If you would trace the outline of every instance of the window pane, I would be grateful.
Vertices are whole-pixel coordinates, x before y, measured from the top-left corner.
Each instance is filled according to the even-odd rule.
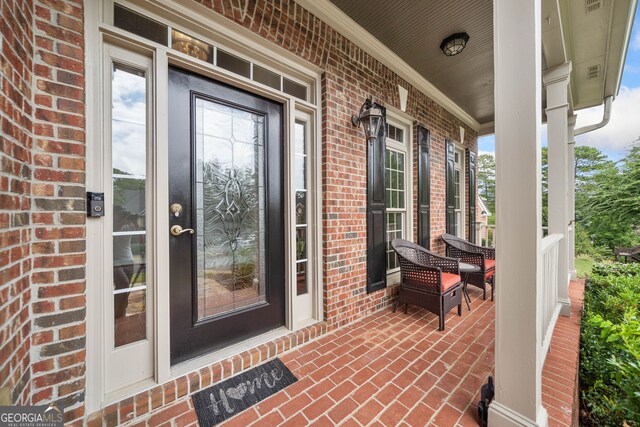
[[[306,156],[295,154],[295,185],[296,189],[306,189]]]
[[[121,6],[114,3],[114,26],[152,41],[166,46],[168,37],[168,29],[166,25],[157,22]]]
[[[301,262],[297,263],[296,268],[296,276],[297,282],[296,286],[297,290],[297,295],[302,295],[308,293],[307,272],[307,268],[308,262],[304,261],[306,262]]]
[[[114,64],[112,80],[112,144],[112,162],[113,168],[112,191],[113,203],[112,210],[113,232],[112,243],[115,347],[146,339],[146,273],[146,238],[145,234],[146,212],[146,162],[147,128],[146,78],[144,72]]]
[[[302,260],[307,259],[307,229],[306,225],[301,227],[297,227],[296,232],[296,260]]]
[[[129,292],[119,293],[114,295],[115,315],[115,347],[121,346],[146,339],[146,290],[140,290]],[[122,275],[123,279],[130,273],[133,275],[138,274],[135,270],[121,271],[116,272],[114,267],[114,276]]]
[[[113,174],[128,175],[142,177],[146,176],[146,135],[147,129],[146,124],[147,120],[146,99],[146,80],[144,72],[114,63],[112,79],[112,160]]]
[[[283,91],[293,96],[306,101],[307,99],[307,90],[306,86],[297,83],[293,81],[283,77]]]
[[[266,85],[275,89],[280,90],[281,88],[281,79],[279,75],[271,71],[259,66],[255,64],[253,66],[253,80]]]
[[[307,211],[306,200],[306,191],[296,191],[296,203],[295,207],[296,211],[296,224],[306,224],[307,222],[306,215]]]
[[[250,78],[250,63],[247,61],[218,48],[217,53],[216,65],[222,68],[245,77]]]
[[[306,124],[297,122],[295,124],[295,154],[306,154]]]
[[[194,37],[188,35],[177,30],[173,29],[172,34],[171,48],[203,61],[211,62],[213,49],[212,46]]]
[[[400,212],[387,213],[387,230],[386,234],[387,248],[387,270],[398,268],[399,264],[397,260],[397,257],[390,244],[394,238],[405,238],[404,227],[404,213]]]

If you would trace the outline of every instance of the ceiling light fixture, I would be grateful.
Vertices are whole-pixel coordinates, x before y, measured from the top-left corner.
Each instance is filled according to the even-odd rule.
[[[465,48],[470,36],[465,32],[453,34],[445,38],[441,43],[440,48],[446,56],[454,56],[460,53]]]

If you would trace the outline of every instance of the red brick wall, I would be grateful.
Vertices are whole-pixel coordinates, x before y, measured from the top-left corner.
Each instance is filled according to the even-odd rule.
[[[80,406],[84,396],[85,313],[84,279],[85,247],[84,212],[84,50],[83,5],[81,0],[16,0],[1,2],[0,27],[2,34],[2,89],[0,111],[3,135],[0,153],[0,248],[0,310],[2,346],[0,350],[0,384],[11,389],[13,402],[38,404],[53,401],[66,408],[70,419],[83,414],[73,409]]]
[[[36,47],[34,96],[35,110],[33,161],[33,275],[33,329],[32,348],[33,362],[32,375],[33,403],[53,401],[66,408],[66,419],[73,419],[83,415],[85,356],[85,244],[84,183],[85,179],[84,54],[83,0],[43,0],[35,2],[35,35]]]
[[[0,150],[0,368],[0,386],[8,393],[13,403],[28,404],[30,400],[31,371],[30,344],[31,327],[29,307],[32,297],[30,286],[31,262],[31,242],[32,228],[30,224],[32,164],[33,128],[33,99],[32,95],[33,77],[33,10],[32,1],[26,0],[0,1],[0,119],[1,123]]]
[[[17,390],[14,402],[57,402],[66,408],[68,421],[84,417],[85,367],[85,244],[84,209],[85,153],[83,0],[2,1],[2,101],[0,113],[3,131],[0,180],[0,275],[1,342],[0,383]],[[431,130],[431,230],[433,250],[443,251],[439,236],[445,230],[444,138],[458,140],[462,122],[355,45],[290,0],[249,2],[245,11],[237,2],[201,0],[202,4],[322,68],[322,209],[324,230],[322,258],[326,331],[338,327],[385,306],[393,295],[394,288],[366,295],[365,141],[361,129],[351,126],[350,117],[370,94],[382,105],[399,107],[397,84],[409,89],[407,114]],[[476,151],[476,133],[465,125],[465,145]],[[20,23],[8,9],[23,11]],[[116,408],[130,408],[129,399]],[[23,40],[22,44],[13,43],[14,38]]]

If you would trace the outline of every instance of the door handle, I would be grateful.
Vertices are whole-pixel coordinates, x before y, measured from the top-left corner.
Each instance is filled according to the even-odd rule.
[[[194,230],[190,228],[183,229],[180,225],[175,225],[170,228],[171,235],[175,236],[179,236],[185,232],[189,232],[190,234],[194,234]]]

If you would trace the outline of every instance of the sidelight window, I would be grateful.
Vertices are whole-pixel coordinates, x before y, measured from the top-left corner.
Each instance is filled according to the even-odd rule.
[[[146,197],[147,115],[146,111],[147,95],[146,91],[147,85],[145,72],[123,65],[114,63],[112,77],[112,168],[113,230],[112,234],[114,335],[115,348],[146,339],[147,284],[146,279]]]

